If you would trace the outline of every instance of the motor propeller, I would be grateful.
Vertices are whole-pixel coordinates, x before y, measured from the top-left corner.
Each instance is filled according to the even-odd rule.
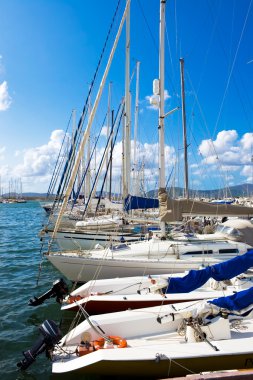
[[[58,279],[53,283],[53,287],[48,291],[42,295],[38,297],[34,296],[34,298],[31,298],[28,303],[29,306],[37,306],[42,304],[47,299],[56,297],[56,301],[61,304],[63,299],[68,293],[68,289],[67,285],[63,279]]]
[[[35,343],[31,349],[23,352],[24,357],[21,361],[17,363],[17,367],[23,370],[27,369],[35,360],[38,355],[45,351],[47,357],[51,357],[50,352],[54,347],[54,345],[58,343],[62,337],[62,333],[56,323],[52,320],[45,320],[42,325],[39,326],[39,330],[41,334],[39,338]]]

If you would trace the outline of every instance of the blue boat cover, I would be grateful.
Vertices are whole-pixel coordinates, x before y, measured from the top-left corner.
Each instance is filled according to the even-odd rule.
[[[246,253],[242,255],[236,257],[224,262],[207,267],[201,270],[191,270],[186,276],[182,277],[168,277],[168,286],[165,291],[167,293],[187,293],[192,291],[202,286],[211,278],[215,279],[217,281],[227,280],[232,278],[244,272],[253,266],[253,250],[251,250]]]
[[[158,199],[152,198],[140,197],[129,195],[128,195],[124,202],[124,210],[127,211],[131,210],[132,209],[140,209],[157,208],[159,207],[159,203]]]
[[[253,287],[252,286],[251,288],[241,291],[230,296],[225,297],[221,297],[207,302],[213,304],[221,308],[224,308],[232,311],[236,311],[241,310],[248,307],[249,305],[253,304]]]

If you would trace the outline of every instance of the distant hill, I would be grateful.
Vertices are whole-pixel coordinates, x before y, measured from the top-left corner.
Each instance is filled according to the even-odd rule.
[[[243,196],[245,197],[249,197],[253,196],[253,184],[242,184],[240,185],[232,186],[226,189],[224,188],[220,189],[208,190],[197,190],[189,189],[189,195],[191,198],[198,197],[202,198],[221,199],[225,197],[225,196],[234,198]],[[22,194],[22,198],[27,199],[37,199],[46,200],[53,199],[54,195],[49,198],[47,197],[47,193],[42,193],[28,192]],[[184,188],[176,187],[173,189],[169,189],[168,192],[171,196],[175,195],[175,197],[180,197],[184,195]],[[158,194],[158,189],[147,192],[147,196],[153,198],[157,198]],[[3,194],[3,197],[8,198],[15,198],[18,196],[14,193],[9,194],[5,193],[7,194]],[[113,197],[117,198],[121,195],[117,194],[113,194]],[[97,196],[101,193],[97,192]],[[105,196],[105,192],[103,195]]]
[[[14,198],[12,199],[18,198],[22,198],[26,200],[36,200],[34,199],[45,200],[51,199],[54,197],[49,198],[47,197],[47,193],[42,193],[29,192],[20,194],[12,193],[6,193],[1,196],[4,198]]]
[[[208,190],[195,190],[189,189],[189,194],[190,198],[198,197],[209,198],[220,199],[226,197],[224,196],[235,198],[233,197],[249,196],[253,196],[253,184],[242,184],[240,185],[232,186],[226,189],[224,188],[220,189]],[[184,192],[183,188],[177,187],[173,188],[175,189],[169,189],[168,192],[171,196],[175,194],[175,197],[178,197],[183,196]],[[156,198],[158,193],[157,189],[148,192],[148,196]]]

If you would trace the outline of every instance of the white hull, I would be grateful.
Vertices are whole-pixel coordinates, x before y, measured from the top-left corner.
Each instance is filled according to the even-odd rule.
[[[89,230],[78,233],[78,231],[73,232],[65,230],[66,231],[58,231],[56,235],[56,242],[61,250],[73,250],[78,249],[87,250],[94,249],[97,244],[101,245],[103,247],[109,246],[111,244],[115,244],[123,242],[131,243],[129,242],[135,242],[141,239],[141,235],[137,234],[133,232],[121,232],[117,226],[117,229],[105,230]]]
[[[106,279],[116,277],[138,276],[151,274],[180,273],[192,269],[196,269],[235,257],[239,254],[244,254],[251,246],[241,243],[228,241],[220,242],[216,241],[212,242],[198,242],[190,244],[186,242],[164,241],[153,240],[124,245],[117,247],[90,251],[78,251],[50,252],[47,256],[48,260],[62,273],[71,281],[85,282],[96,279],[102,278]]]
[[[81,304],[85,309],[89,315],[105,313],[109,313],[131,309],[141,308],[181,302],[214,298],[231,295],[241,290],[247,289],[253,285],[253,277],[251,272],[232,278],[229,282],[217,281],[211,278],[202,286],[199,289],[185,293],[173,293],[167,292],[164,295],[160,290],[168,284],[171,278],[185,277],[189,272],[184,273],[178,273],[174,275],[167,274],[156,276],[139,276],[97,280],[88,282],[74,290],[71,294],[64,299],[62,305],[61,310],[79,310]]]
[[[180,325],[184,320],[196,315],[200,316],[213,307],[202,301],[197,302],[163,306],[94,316],[90,318],[94,325],[100,327],[103,331],[105,336],[116,336],[124,338],[127,343],[127,348],[118,348],[115,344],[112,349],[102,348],[88,353],[82,356],[77,356],[75,352],[81,341],[93,342],[100,338],[99,330],[95,331],[86,320],[68,333],[62,340],[59,348],[55,349],[52,373],[73,373],[113,375],[144,376],[157,378],[185,376],[191,373],[196,373],[207,371],[249,368],[252,362],[253,348],[253,324],[250,319],[242,320],[238,318],[238,324],[231,325],[229,319],[217,317],[207,324],[206,330],[207,338],[210,344],[191,334],[186,325]]]

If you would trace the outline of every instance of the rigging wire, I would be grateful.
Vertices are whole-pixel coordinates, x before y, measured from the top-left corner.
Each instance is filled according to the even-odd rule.
[[[225,89],[223,97],[220,108],[216,122],[213,135],[215,135],[218,125],[221,115],[222,110],[224,105],[224,103],[227,93],[230,83],[232,75],[234,69],[238,54],[242,39],[244,33],[251,7],[252,3],[252,0],[251,0],[248,8],[241,33],[237,47],[232,64]]]
[[[86,166],[86,168],[83,174],[80,182],[76,193],[74,198],[72,202],[72,210],[80,193],[82,186],[88,171],[90,168],[91,161],[95,152],[100,135],[101,137],[102,130],[104,126],[106,118],[108,113],[106,112],[105,116],[103,121],[98,135],[95,139],[95,140],[92,152]]]
[[[85,206],[85,208],[83,212],[83,216],[85,216],[89,204],[95,187],[97,178],[103,162],[104,156],[105,158],[106,150],[107,148],[111,138],[113,132],[113,128],[112,128],[109,136],[107,142],[106,146],[104,150],[104,152],[101,159],[97,174],[96,175],[95,180],[94,180],[92,188]],[[121,108],[123,103],[119,106],[118,113],[120,109]],[[122,110],[121,118],[122,118],[123,112]],[[117,132],[118,134],[118,129]],[[119,130],[119,127],[118,128]]]
[[[239,87],[237,83],[236,78],[233,73],[233,82],[237,91],[241,106],[244,112],[245,118],[250,128],[251,126],[251,121],[250,117],[247,112],[245,107],[245,103],[242,98],[241,94],[239,90]],[[231,60],[232,52],[232,36],[234,28],[234,23],[232,26],[231,36],[230,51],[229,57],[227,56],[225,47],[223,43],[222,44],[222,39],[223,33],[221,33],[220,42],[221,48],[225,58],[228,60],[228,65],[230,65],[230,71],[232,68]],[[241,80],[242,85],[244,89],[243,93],[245,97],[246,97],[251,109],[253,108],[251,101],[251,98],[249,97],[241,78],[240,72],[239,71],[238,76]],[[211,6],[210,9],[210,14],[214,17]],[[235,10],[233,7],[233,19],[234,21],[234,16]],[[234,67],[234,71],[236,71],[236,67]]]
[[[68,182],[74,164],[75,156],[74,158],[75,147],[78,140],[80,141],[80,136],[85,118],[86,118],[88,110],[88,105],[90,97],[94,87],[95,81],[103,59],[104,55],[111,33],[118,11],[120,3],[120,0],[119,0],[116,7],[105,41],[99,59],[93,78],[89,87],[89,89],[79,122],[73,138],[73,143],[70,149],[68,159],[65,165],[57,192],[56,198],[62,198],[63,194]]]
[[[74,147],[76,143],[80,137],[84,121],[88,111],[88,105],[90,97],[94,87],[95,83],[105,52],[112,30],[114,24],[119,10],[120,0],[118,2],[110,24],[109,28],[99,59],[91,84],[89,88],[88,95],[85,102],[80,119],[79,120],[78,125],[73,138],[73,142],[68,155],[68,160],[66,161],[58,187],[58,188],[53,204],[53,210],[58,200],[59,203],[62,198],[68,182],[74,163],[74,154],[75,150]],[[43,256],[42,258],[39,267],[37,282],[37,287],[38,285],[41,273]],[[42,251],[44,242],[42,237],[42,242],[40,252],[42,255]]]
[[[112,162],[112,156],[115,145],[119,130],[119,128],[123,115],[124,109],[122,106],[122,110],[118,124],[118,125],[113,143],[111,147],[110,158],[108,161],[104,177],[102,185],[100,192],[99,199],[96,207],[95,214],[97,213],[100,203],[104,188],[105,183],[108,173],[108,171]],[[111,132],[108,138],[108,145],[113,135],[114,130],[114,126],[113,124],[111,131]],[[117,117],[116,118],[117,120]]]
[[[72,113],[71,113],[67,126],[64,136],[58,156],[56,162],[52,176],[47,193],[47,197],[52,194],[53,190],[54,192],[55,183],[57,180],[57,175],[58,169],[56,169],[60,166],[59,162],[63,148],[65,144],[65,140],[67,136],[68,128],[69,130],[70,122],[72,117]]]

